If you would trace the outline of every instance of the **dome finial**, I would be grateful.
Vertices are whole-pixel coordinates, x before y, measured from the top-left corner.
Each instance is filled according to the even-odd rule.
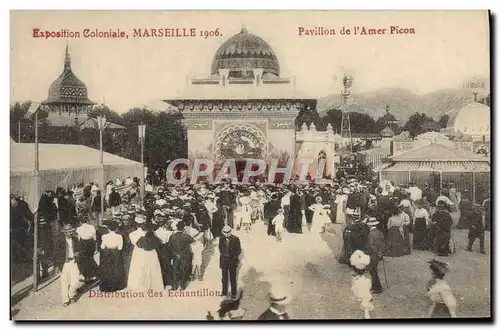
[[[245,25],[243,24],[241,29],[241,33],[248,33],[248,30],[247,30]]]
[[[68,47],[68,43],[66,44],[65,55],[65,61],[64,68],[65,70],[70,69],[71,69],[71,60]]]

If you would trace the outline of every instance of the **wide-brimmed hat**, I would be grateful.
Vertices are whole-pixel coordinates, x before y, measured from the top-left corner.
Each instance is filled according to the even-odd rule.
[[[322,201],[322,197],[321,196],[317,196],[316,195],[315,200],[317,203],[321,203]]]
[[[246,196],[242,197],[240,199],[241,204],[245,205],[250,203],[250,198]]]
[[[375,226],[379,224],[379,221],[374,217],[369,217],[366,223],[369,226]]]
[[[449,271],[449,264],[444,262],[439,261],[435,259],[432,260],[428,262],[430,265],[431,270],[440,272],[440,273],[444,275],[445,274]]]
[[[351,255],[350,260],[351,267],[352,266],[356,268],[356,269],[363,270],[367,267],[370,262],[370,256],[366,255],[363,251],[359,250],[357,250]]]
[[[77,229],[70,224],[65,224],[61,231],[63,233],[73,232]]]
[[[139,214],[137,214],[134,220],[136,223],[141,224],[146,222],[146,216]]]
[[[270,291],[267,296],[268,299],[270,303],[275,304],[283,305],[289,303],[291,299],[289,291],[285,286],[280,283],[274,283],[271,287]]]
[[[224,226],[222,230],[222,234],[228,235],[232,233],[232,228],[229,226]]]

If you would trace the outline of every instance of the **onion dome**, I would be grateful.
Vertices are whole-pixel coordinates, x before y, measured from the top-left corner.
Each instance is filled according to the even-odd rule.
[[[88,94],[86,85],[73,73],[71,66],[71,61],[67,45],[63,72],[59,76],[49,87],[48,97],[45,103],[49,104],[52,103],[62,103],[85,104],[90,105],[94,103],[88,99]]]
[[[456,132],[459,131],[468,135],[490,135],[490,107],[477,102],[473,102],[459,109],[448,121],[447,128]]]
[[[280,71],[278,59],[270,46],[261,38],[250,33],[243,27],[240,33],[236,34],[221,45],[215,54],[212,64],[211,74],[215,75],[219,74],[219,69],[229,69],[230,73],[245,72],[255,69],[263,69],[263,75],[270,75],[279,76]]]

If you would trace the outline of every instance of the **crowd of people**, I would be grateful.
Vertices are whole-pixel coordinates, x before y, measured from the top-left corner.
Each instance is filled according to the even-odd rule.
[[[217,184],[205,183],[170,185],[158,179],[145,185],[143,199],[140,193],[140,181],[136,178],[117,179],[106,184],[103,209],[101,209],[101,189],[96,183],[82,184],[70,189],[59,188],[43,193],[38,209],[41,258],[41,277],[47,277],[49,266],[62,242],[57,239],[63,232],[65,239],[65,255],[62,267],[63,304],[66,306],[74,302],[83,285],[98,281],[101,292],[114,292],[126,288],[136,291],[186,290],[190,281],[202,281],[204,273],[203,254],[212,247],[219,246],[222,294],[237,300],[237,269],[242,257],[241,245],[235,232],[250,233],[255,222],[262,221],[267,225],[267,234],[274,236],[279,243],[284,239],[283,232],[299,234],[321,234],[328,230],[330,224],[338,224],[342,229],[343,248],[338,261],[355,267],[360,274],[366,269],[370,273],[371,293],[382,293],[382,287],[378,274],[378,264],[385,256],[398,257],[410,254],[412,249],[431,250],[441,257],[451,253],[451,229],[453,222],[450,212],[461,210],[457,228],[469,228],[469,251],[478,237],[480,244],[480,252],[484,253],[484,231],[490,228],[489,198],[481,205],[471,202],[466,191],[458,193],[451,182],[438,193],[426,185],[422,189],[411,183],[407,186],[395,186],[391,183],[341,177],[328,183],[320,184],[273,184],[257,182],[247,185],[235,185],[227,181]],[[26,203],[19,197],[11,196],[11,229],[15,243],[26,248],[32,226],[33,217]],[[352,255],[361,251],[371,260],[361,269],[353,266]],[[94,261],[95,253],[100,253],[99,266]]]

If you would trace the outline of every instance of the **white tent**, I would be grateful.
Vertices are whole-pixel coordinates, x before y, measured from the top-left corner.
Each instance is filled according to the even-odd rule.
[[[34,188],[36,184],[36,178],[34,173],[35,143],[16,143],[11,140],[10,183],[11,193],[23,197],[28,203],[33,211],[37,208],[38,199],[42,192],[48,190],[54,190],[59,186],[65,188],[81,183],[96,182],[102,187],[101,178],[100,151],[92,148],[80,145],[58,144],[39,144],[39,186],[38,193]],[[103,157],[104,165],[104,178],[106,182],[117,177],[141,177],[142,164],[140,163],[105,152]]]

